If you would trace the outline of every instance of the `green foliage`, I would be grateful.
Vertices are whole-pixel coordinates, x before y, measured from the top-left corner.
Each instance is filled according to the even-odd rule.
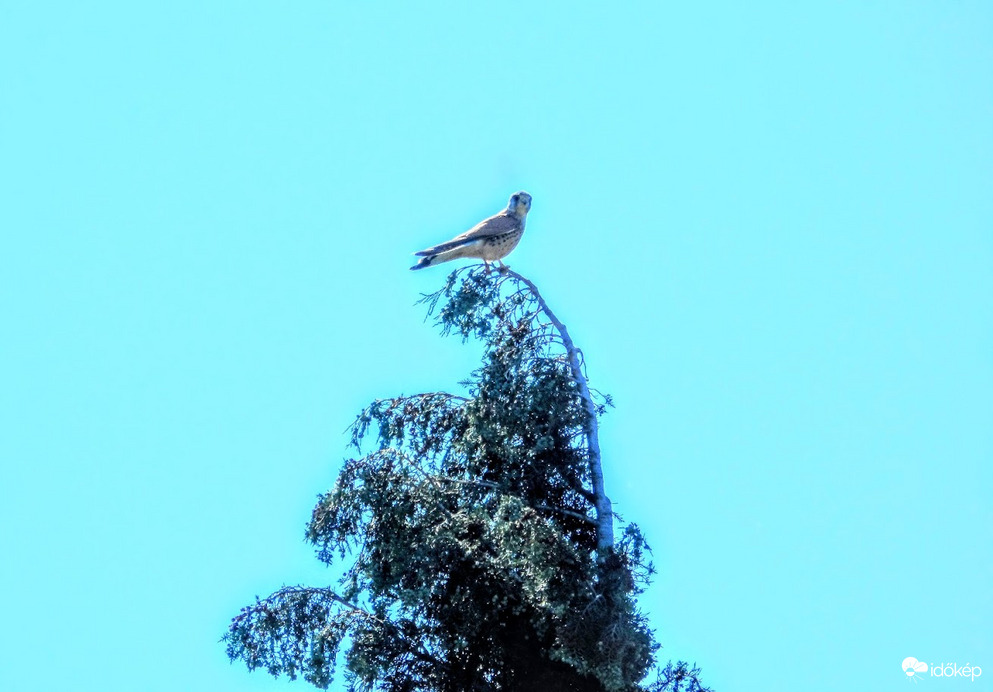
[[[668,689],[660,676],[651,688],[641,687],[658,645],[633,599],[652,574],[647,545],[637,527],[628,525],[613,554],[598,557],[584,428],[587,415],[556,333],[544,322],[532,295],[515,279],[478,270],[453,272],[443,289],[425,299],[443,331],[484,342],[483,364],[467,379],[468,397],[437,392],[377,401],[360,413],[352,429],[352,442],[358,453],[372,437],[372,450],[346,462],[333,488],[319,500],[305,534],[323,561],[344,571],[338,588],[286,588],[242,610],[225,636],[229,656],[276,675],[301,676],[318,687],[329,686],[341,650],[349,689],[396,692],[541,691],[633,692],[644,689]]]

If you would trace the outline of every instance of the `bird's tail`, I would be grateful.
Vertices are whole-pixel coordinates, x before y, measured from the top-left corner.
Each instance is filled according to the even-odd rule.
[[[418,263],[410,268],[413,270],[421,269],[438,264],[465,257],[479,257],[473,253],[477,243],[461,243],[458,245],[439,252],[431,252],[431,254],[424,254]],[[423,251],[414,254],[420,255],[436,248],[432,248],[427,251]]]
[[[438,255],[429,255],[421,258],[416,265],[410,267],[410,270],[419,270],[431,266]]]

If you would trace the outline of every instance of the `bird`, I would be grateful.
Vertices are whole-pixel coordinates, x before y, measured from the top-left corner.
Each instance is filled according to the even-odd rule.
[[[468,231],[448,241],[414,253],[422,258],[410,270],[417,270],[459,258],[473,258],[482,259],[489,271],[491,262],[498,261],[501,269],[508,267],[502,261],[517,245],[524,233],[526,217],[531,207],[532,197],[527,192],[521,191],[511,196],[506,209],[484,220]]]

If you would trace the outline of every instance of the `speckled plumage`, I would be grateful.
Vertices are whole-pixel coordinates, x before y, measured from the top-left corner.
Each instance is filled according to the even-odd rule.
[[[415,253],[423,259],[410,268],[415,270],[460,258],[471,258],[482,259],[488,266],[490,262],[499,261],[503,267],[502,260],[516,247],[524,232],[527,214],[531,206],[531,197],[528,193],[521,191],[512,196],[505,210],[484,220],[468,231],[451,240]]]

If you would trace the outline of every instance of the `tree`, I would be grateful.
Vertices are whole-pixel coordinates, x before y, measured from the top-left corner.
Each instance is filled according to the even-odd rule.
[[[612,507],[603,488],[597,419],[612,402],[588,388],[582,354],[531,281],[507,269],[495,274],[478,267],[453,271],[444,287],[424,300],[443,331],[483,342],[483,362],[465,383],[468,396],[435,392],[375,401],[360,414],[352,428],[352,444],[359,454],[372,438],[374,450],[346,462],[333,488],[319,499],[305,534],[323,562],[343,570],[338,587],[286,587],[240,611],[225,637],[229,657],[276,675],[300,676],[322,689],[329,686],[342,655],[348,689],[394,692],[559,692],[706,692],[697,679],[698,670],[680,662],[656,671],[654,683],[643,685],[659,645],[635,601],[653,573],[648,546],[636,525],[628,524],[615,542]]]

